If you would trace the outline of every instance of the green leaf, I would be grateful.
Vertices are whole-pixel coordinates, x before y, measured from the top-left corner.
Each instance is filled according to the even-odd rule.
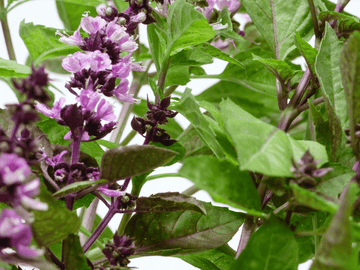
[[[146,179],[149,174],[153,172],[153,170],[150,171],[139,175],[138,175],[132,178],[132,189],[131,194],[135,196],[139,196],[141,189],[146,182],[147,181]]]
[[[332,214],[336,212],[338,208],[337,204],[331,201],[329,201],[314,192],[308,190],[300,187],[296,184],[290,182],[290,186],[294,195],[296,202],[297,202],[303,205],[314,209],[332,213]]]
[[[220,108],[223,114],[226,129],[233,142],[238,155],[241,170],[248,170],[262,173],[271,176],[286,176],[291,177],[293,173],[289,170],[292,166],[291,157],[296,161],[300,159],[308,148],[315,159],[323,160],[317,166],[321,166],[328,161],[325,147],[313,141],[297,141],[293,139],[287,134],[281,130],[254,117],[235,104],[230,100],[225,100],[220,103]]]
[[[191,254],[183,255],[176,255],[176,257],[180,258],[186,262],[200,269],[205,270],[228,270],[231,265],[234,261],[234,257],[228,254],[223,253],[220,248],[215,248],[217,249],[212,249],[204,251]]]
[[[73,233],[77,233],[80,226],[80,221],[76,214],[68,210],[66,207],[59,204],[46,189],[42,184],[41,188],[41,192],[39,196],[40,200],[48,204],[48,211],[34,211],[35,216],[35,220],[32,224],[33,235],[37,243],[41,246],[48,247],[68,237],[69,234]]]
[[[186,85],[190,80],[189,67],[177,66],[173,66],[168,69],[168,70],[165,81],[165,87],[172,85]]]
[[[189,126],[178,138],[179,142],[185,147],[185,154],[184,158],[191,156],[202,154],[204,154],[213,155],[213,154],[212,150],[208,147],[206,145],[202,140],[193,126],[194,125],[189,125]]]
[[[152,195],[149,197],[139,197],[136,201],[136,211],[155,212],[169,212],[189,210],[198,212],[206,216],[206,211],[202,203],[193,197],[181,194],[177,192],[168,192],[166,193],[159,193]]]
[[[240,35],[233,30],[233,26],[231,13],[229,12],[228,7],[224,7],[221,11],[218,18],[219,23],[221,22],[222,25],[227,25],[227,27],[223,29],[218,30],[217,32],[222,36],[226,38],[229,38],[235,41],[242,42],[242,44],[245,40],[244,37]]]
[[[336,162],[336,153],[341,145],[342,136],[345,138],[343,131],[348,117],[347,114],[345,99],[345,95],[343,89],[340,76],[340,53],[343,46],[342,42],[339,41],[334,31],[328,23],[326,23],[326,30],[325,35],[321,42],[319,52],[316,59],[315,68],[321,86],[321,90],[324,98],[326,108],[330,126],[332,146],[332,160]]]
[[[61,198],[71,193],[74,193],[82,190],[95,184],[108,182],[107,180],[101,179],[100,180],[94,181],[87,181],[75,182],[68,185],[67,185],[59,190],[57,192],[53,193],[53,197],[57,198]]]
[[[98,144],[104,146],[109,149],[115,148],[120,146],[116,143],[109,141],[105,141],[107,140],[99,139],[101,140],[97,140]]]
[[[47,136],[52,145],[53,144],[68,146],[71,142],[67,140],[63,139],[65,135],[69,130],[69,128],[58,124],[55,119],[47,118],[49,119],[36,123],[36,124]]]
[[[298,268],[298,260],[299,248],[291,230],[279,222],[276,217],[273,216],[263,224],[251,237],[245,248],[230,269],[233,270],[243,269],[254,270],[293,270]]]
[[[314,262],[311,267],[311,269],[347,269],[352,270],[358,269],[358,249],[353,246],[353,230],[349,220],[353,210],[352,207],[358,196],[359,190],[358,184],[355,182],[350,183],[341,199],[339,209],[333,217],[329,226],[326,232],[321,239],[319,246],[317,249]]]
[[[83,0],[56,0],[56,5],[58,12],[60,18],[63,23],[65,28],[69,30],[75,31],[79,27],[82,16],[84,13],[88,13],[89,16],[96,17],[97,13],[95,7],[102,3],[105,3],[105,1],[97,0],[89,0],[91,1]]]
[[[293,76],[294,72],[290,66],[284,61],[280,60],[269,59],[265,59],[253,54],[253,59],[258,61],[262,63],[280,82],[284,83]]]
[[[174,156],[178,155],[178,153],[170,150],[157,147],[150,145],[132,145],[130,146],[124,146],[112,149],[105,152],[102,158],[101,167],[100,178],[109,180],[110,181],[114,181],[124,179],[128,177],[135,176],[156,168],[169,162]]]
[[[207,121],[205,117],[201,112],[199,106],[196,101],[189,88],[187,88],[183,94],[180,101],[170,108],[171,109],[179,112],[187,118],[194,127],[198,133],[202,141],[213,151],[216,156],[220,157],[224,157],[224,153],[222,151],[221,147],[215,138],[213,131],[211,130]]]
[[[151,145],[153,145],[157,147],[167,149],[178,153],[178,155],[173,158],[170,162],[164,165],[165,166],[170,166],[180,161],[184,158],[185,152],[186,150],[184,146],[183,146],[178,142],[175,143],[169,146],[165,146],[160,143],[151,143]]]
[[[359,18],[358,18],[354,16],[350,16],[345,14],[332,11],[321,11],[318,16],[320,21],[321,21],[323,28],[325,24],[325,22],[330,22],[333,20],[337,20],[337,22],[335,26],[337,34],[339,37],[343,37],[347,38],[351,33],[352,32],[356,30],[360,30],[360,25]],[[324,30],[320,28],[321,32],[322,31]]]
[[[64,247],[63,247],[65,251],[63,254],[63,258],[66,269],[77,269],[90,270],[92,269],[88,266],[87,261],[82,248],[79,241],[79,236],[71,233],[64,243]]]
[[[118,10],[120,12],[124,12],[129,6],[130,5],[126,2],[122,0],[115,0],[113,1],[115,6]]]
[[[195,10],[194,6],[188,3],[184,0],[178,0],[171,5],[169,9],[167,18],[168,26],[170,30],[170,34],[168,38],[168,44],[166,50],[171,52],[171,55],[175,54],[179,52],[185,48],[196,45],[201,44],[211,39],[215,34],[215,32],[209,24],[203,14],[196,10]]]
[[[147,27],[147,35],[148,37],[150,50],[152,55],[152,59],[154,60],[154,63],[158,72],[160,71],[160,66],[163,60],[165,50],[166,50],[167,39],[166,32],[163,32],[159,29],[167,30],[167,25],[163,18],[162,18],[155,24],[149,24]],[[160,24],[159,28],[155,25]]]
[[[308,1],[304,0],[282,0],[278,1],[270,0],[245,0],[241,2],[245,7],[247,12],[258,29],[272,49],[276,59],[279,60],[284,60],[289,53],[294,49],[293,33],[296,31],[306,40],[310,39],[313,34],[313,29]]]
[[[20,257],[17,253],[12,253],[14,254],[7,254],[6,256],[2,257],[2,261],[3,260],[10,264],[17,265],[25,265],[34,267],[38,269],[54,270],[58,270],[58,268],[53,264],[47,261],[46,261],[42,258],[41,257],[33,258]],[[18,270],[19,268],[15,267],[9,268],[12,270]]]
[[[136,255],[161,255],[166,256],[178,254],[185,254],[202,251],[208,249],[216,248],[228,242],[233,236],[244,221],[246,214],[233,212],[225,208],[217,207],[213,206],[209,203],[203,203],[207,213],[206,216],[196,212],[187,210],[168,213],[136,213],[130,220],[125,230],[125,234],[130,237],[133,237],[136,242]]]
[[[313,73],[315,73],[315,62],[318,51],[316,48],[314,48],[308,43],[304,40],[303,40],[299,34],[300,33],[295,32],[295,44],[300,53],[304,58],[306,62],[308,67],[310,68]]]
[[[356,126],[360,121],[360,53],[360,33],[356,32],[352,34],[345,44],[343,49],[341,53],[340,65],[340,69],[343,83],[347,106],[347,110],[349,118],[350,133],[351,139],[351,145],[354,153],[359,161],[360,156],[359,147],[360,147],[360,143],[359,139],[355,135],[356,130]]]
[[[228,62],[236,65],[242,68],[244,68],[244,66],[241,62],[227,54],[222,52],[222,51],[215,47],[207,43],[203,43],[203,44],[195,46],[195,48],[211,56]]]
[[[34,61],[34,65],[36,66],[38,65],[45,60],[53,58],[62,56],[66,56],[70,54],[74,54],[75,52],[80,51],[80,48],[77,46],[68,46],[64,47],[57,47],[44,52],[37,57]]]
[[[19,34],[28,50],[32,60],[36,59],[47,52],[56,49],[62,50],[69,47],[65,44],[59,41],[57,36],[54,35],[57,29],[43,26],[44,25],[35,25],[32,23],[25,23],[24,19],[20,24]]]
[[[183,50],[180,52],[172,56],[171,59],[170,67],[175,66],[199,66],[212,63],[213,61],[212,62],[213,57],[199,49],[198,46],[194,46],[195,49],[189,49]],[[206,44],[208,43],[203,43]],[[203,45],[198,45],[201,46]]]
[[[15,78],[16,77],[25,77],[31,73],[31,68],[27,66],[16,63],[16,61],[11,60],[7,60],[0,58],[0,76],[3,77]]]
[[[183,166],[179,172],[181,176],[190,180],[200,189],[207,191],[212,196],[215,201],[226,203],[230,205],[244,210],[249,213],[252,210],[261,211],[261,203],[255,186],[248,172],[241,172],[237,166],[226,160],[220,160],[215,157],[200,155],[201,156],[191,157],[186,159]],[[256,214],[261,216],[261,212]]]

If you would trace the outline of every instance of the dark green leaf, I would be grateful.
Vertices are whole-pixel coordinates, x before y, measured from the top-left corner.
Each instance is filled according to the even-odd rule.
[[[178,153],[173,151],[149,145],[133,145],[131,146],[125,146],[111,149],[105,152],[102,158],[100,177],[102,179],[106,179],[110,181],[114,181],[141,174],[168,163],[174,156],[178,155]]]
[[[185,255],[176,255],[176,257],[180,258],[186,262],[200,269],[205,270],[228,270],[231,265],[234,261],[234,257],[228,254],[223,253],[220,249],[221,248],[215,248],[217,249],[212,249],[196,253]]]
[[[87,261],[82,248],[79,241],[79,236],[74,234],[70,234],[64,243],[64,247],[63,247],[65,251],[63,254],[63,258],[66,269],[75,269],[90,270],[92,269],[88,266]]]
[[[82,190],[95,184],[108,182],[107,180],[101,179],[100,180],[94,181],[87,181],[75,182],[68,185],[67,185],[59,190],[57,192],[53,193],[53,197],[56,198],[61,198],[71,193],[77,192]]]
[[[297,202],[303,205],[311,208],[314,209],[332,213],[332,214],[336,212],[338,208],[337,204],[331,201],[326,200],[325,198],[317,194],[316,193],[300,187],[296,184],[290,182],[290,186],[294,195],[296,202]]]
[[[183,159],[185,154],[186,149],[178,142],[175,143],[169,146],[165,146],[160,143],[151,143],[151,145],[153,145],[157,147],[167,149],[178,153],[178,155],[173,158],[170,162],[164,165],[165,166],[170,166]]]
[[[105,2],[98,0],[89,0],[91,1],[83,0],[56,0],[56,5],[58,12],[60,18],[64,25],[66,29],[74,31],[78,29],[83,14],[87,12],[89,16],[96,17],[97,13],[95,7],[96,6]]]
[[[3,77],[15,78],[16,77],[25,77],[31,73],[31,69],[27,66],[16,63],[16,61],[11,60],[7,60],[0,58],[0,76]]]
[[[314,48],[308,43],[304,40],[303,40],[299,34],[300,33],[295,32],[295,44],[297,47],[297,48],[301,54],[304,58],[306,62],[308,67],[310,68],[313,73],[315,73],[315,67],[314,67],[317,54],[318,54],[318,50]]]
[[[89,206],[95,198],[95,196],[93,194],[89,193],[84,196],[80,198],[75,201],[73,206],[73,210],[75,210],[81,207],[86,206],[84,207],[89,207]]]
[[[286,176],[291,177],[293,173],[289,170],[292,166],[291,157],[296,161],[300,159],[308,148],[315,159],[322,159],[318,166],[322,166],[328,160],[325,147],[313,141],[297,141],[293,139],[287,134],[281,130],[254,117],[235,104],[230,100],[225,100],[220,103],[220,108],[223,114],[226,129],[234,144],[237,152],[241,170],[248,170],[262,173],[271,176]]]
[[[347,119],[348,119],[345,100],[345,95],[341,81],[340,66],[340,53],[343,46],[342,42],[339,41],[334,31],[328,23],[326,23],[326,30],[324,38],[323,38],[320,46],[319,53],[316,59],[315,68],[321,86],[321,90],[324,98],[326,108],[330,126],[332,145],[332,160],[336,162],[336,153],[341,146],[344,146],[345,142],[341,143],[342,137],[345,138],[345,134],[343,132]]]
[[[186,254],[201,251],[218,247],[228,242],[233,236],[244,221],[246,214],[233,212],[225,208],[215,207],[208,203],[203,203],[207,213],[205,216],[197,212],[187,210],[167,213],[138,213],[133,216],[127,225],[125,232],[128,237],[133,237],[136,242],[136,249],[135,254],[142,255],[161,255],[165,256],[179,254]]]
[[[358,160],[360,157],[360,153],[359,151],[360,143],[359,139],[355,135],[356,130],[356,126],[360,121],[360,47],[360,32],[354,32],[347,41],[341,53],[340,65],[340,69],[343,83],[347,106],[347,110],[349,118],[350,133],[351,139],[351,145],[354,153]]]
[[[139,196],[141,189],[146,182],[146,179],[149,174],[153,172],[153,170],[150,170],[150,171],[136,176],[132,178],[132,189],[131,194],[135,196]]]
[[[210,128],[208,122],[205,117],[201,112],[199,106],[196,101],[194,97],[191,93],[191,90],[187,88],[182,96],[181,100],[174,106],[170,108],[179,112],[186,117],[195,128],[199,135],[202,141],[219,157],[224,157],[224,153],[222,151],[221,147],[215,138],[213,132]]]
[[[251,210],[256,210],[254,214],[262,216],[262,214],[256,211],[261,211],[261,203],[254,184],[248,172],[241,172],[237,166],[226,160],[220,160],[212,156],[201,156],[190,157],[186,159],[183,166],[179,172],[181,176],[190,180],[199,188],[208,192],[212,196],[215,201],[219,201],[244,210],[251,214]]]
[[[171,54],[175,54],[179,52],[185,48],[196,45],[201,44],[211,39],[215,34],[215,32],[209,24],[203,14],[196,10],[195,10],[194,6],[188,3],[184,0],[178,0],[171,5],[169,9],[167,17],[168,27],[170,29],[170,33],[166,50],[171,52]]]
[[[352,207],[358,196],[359,190],[358,184],[355,182],[350,183],[341,199],[339,209],[333,217],[329,226],[322,238],[319,246],[317,249],[314,262],[312,265],[311,269],[345,269],[352,270],[358,269],[358,249],[353,246],[353,238],[352,227],[349,220],[353,210]]]
[[[291,230],[279,222],[276,217],[273,216],[263,224],[251,237],[246,247],[242,252],[239,257],[230,269],[233,270],[243,269],[252,270],[292,270],[297,269],[298,265],[299,248]]]
[[[152,195],[149,197],[139,197],[136,201],[136,211],[153,212],[169,212],[189,210],[198,212],[202,214],[206,215],[206,211],[202,203],[193,197],[181,194],[177,192],[169,192],[165,193],[159,193]]]
[[[51,51],[58,49],[61,50],[67,48],[69,46],[59,41],[57,36],[54,35],[57,29],[43,26],[44,25],[35,25],[32,23],[25,23],[24,19],[20,24],[19,34],[28,50],[32,60],[36,59],[43,54],[46,54],[46,52]]]
[[[197,45],[195,48],[211,56],[228,62],[236,65],[242,68],[244,68],[244,66],[241,62],[227,54],[224,53],[220,50],[207,43],[202,43],[204,44]]]
[[[278,1],[270,0],[245,0],[241,2],[245,7],[252,20],[272,49],[276,59],[279,60],[284,60],[289,53],[294,49],[293,33],[297,31],[305,40],[309,40],[313,34],[313,29],[309,7],[308,1],[304,0],[282,0]]]
[[[68,237],[69,234],[73,233],[77,233],[80,225],[80,221],[76,214],[70,211],[64,206],[60,205],[51,195],[44,186],[41,186],[41,192],[39,196],[40,200],[48,204],[48,211],[34,211],[35,216],[35,220],[32,224],[32,229],[34,237],[37,243],[41,246],[48,247]]]

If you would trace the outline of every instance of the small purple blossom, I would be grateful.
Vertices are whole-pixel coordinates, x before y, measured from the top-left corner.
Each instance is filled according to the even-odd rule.
[[[45,162],[50,166],[55,167],[56,164],[63,162],[63,156],[69,151],[65,150],[63,151],[59,154],[54,156],[50,159],[49,157],[46,157]]]
[[[81,28],[86,32],[90,34],[94,34],[100,30],[104,28],[104,27],[107,23],[105,20],[98,16],[94,18],[90,16],[86,16],[81,19]]]
[[[65,102],[66,101],[64,97],[62,97],[56,102],[55,102],[52,109],[49,109],[46,105],[42,104],[38,104],[35,106],[38,111],[51,118],[59,120],[61,119],[60,114],[62,109]]]
[[[240,7],[240,3],[239,0],[216,0],[216,3],[220,10],[220,11],[223,10],[224,7],[228,7],[229,12],[231,13],[235,11]]]
[[[74,73],[76,73],[83,70],[84,69],[88,68],[90,65],[90,61],[89,57],[85,54],[81,52],[75,52],[74,55],[69,55],[65,58],[63,59],[62,64],[63,68],[68,71]]]
[[[31,242],[32,234],[30,225],[23,223],[20,216],[13,210],[6,208],[2,210],[0,218],[0,253],[4,253],[1,251],[6,248],[12,248],[16,249],[18,255],[25,258],[35,258],[44,254],[43,250],[40,250],[29,246]]]
[[[63,33],[65,34],[62,34],[58,29],[55,34],[56,35],[60,35],[61,37],[59,40],[59,41],[69,45],[71,46],[76,45],[81,45],[83,42],[82,37],[80,34],[80,25],[77,30],[70,36],[64,32]]]
[[[0,166],[1,184],[8,185],[23,183],[28,176],[30,175],[31,171],[31,170],[25,159],[20,157],[17,155],[13,153],[4,153],[0,155]]]
[[[111,61],[108,54],[106,53],[101,53],[101,52],[97,50],[98,51],[91,52],[86,56],[88,57],[90,64],[90,68],[94,71],[101,71],[105,70],[110,67],[111,63]]]

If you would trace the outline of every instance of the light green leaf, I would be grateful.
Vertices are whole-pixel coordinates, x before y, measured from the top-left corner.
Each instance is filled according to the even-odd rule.
[[[108,182],[107,180],[101,179],[100,180],[94,181],[87,181],[75,182],[68,185],[67,185],[59,190],[57,192],[53,193],[53,197],[57,198],[61,198],[71,193],[80,191],[95,184]]]
[[[325,147],[313,141],[296,141],[283,131],[254,117],[228,99],[221,102],[220,107],[223,114],[226,129],[234,144],[237,152],[241,170],[248,170],[258,172],[270,176],[284,176],[291,177],[293,173],[289,170],[292,166],[291,159],[293,157],[295,161],[299,160],[308,148],[315,159],[321,159],[321,163],[318,164],[319,167],[328,161]]]
[[[317,54],[318,54],[318,50],[315,48],[314,48],[304,40],[303,40],[299,34],[300,33],[295,32],[295,44],[301,55],[304,57],[308,67],[310,68],[313,73],[315,73],[315,67],[314,67]]]
[[[27,66],[16,63],[16,61],[11,60],[7,60],[0,58],[0,76],[3,77],[15,78],[16,77],[25,77],[31,73],[31,68]]]
[[[158,20],[157,25],[153,24],[149,24],[147,27],[147,35],[149,42],[150,51],[156,67],[156,69],[159,73],[161,67],[160,66],[163,60],[164,54],[166,49],[167,41],[167,24],[165,20],[160,15],[158,19],[156,16],[157,22]]]
[[[299,257],[299,248],[292,231],[284,225],[274,216],[273,216],[263,224],[251,237],[245,248],[230,269],[233,270],[243,269],[252,270],[292,270],[297,269]]]
[[[251,209],[259,212],[255,214],[262,216],[261,212],[261,203],[255,186],[248,172],[241,172],[237,166],[226,160],[220,160],[212,156],[198,155],[200,156],[190,157],[186,159],[183,166],[179,172],[181,176],[190,180],[200,189],[207,191],[214,199],[216,201],[229,204],[230,205],[241,209],[249,213]]]
[[[306,0],[243,0],[242,3],[245,7],[247,12],[258,29],[272,49],[276,59],[279,60],[284,60],[289,53],[294,49],[293,33],[296,31],[306,40],[310,39],[313,34],[313,29],[308,1]]]
[[[326,23],[326,30],[325,35],[321,42],[319,52],[316,59],[315,68],[321,86],[321,90],[324,98],[326,108],[330,126],[332,145],[332,160],[337,162],[337,152],[339,148],[345,147],[345,135],[343,131],[348,119],[344,92],[341,80],[340,67],[340,53],[344,44],[339,41],[334,31],[328,23]]]
[[[226,208],[217,207],[213,206],[209,203],[203,203],[207,213],[206,217],[200,213],[188,210],[166,213],[136,213],[130,220],[125,229],[125,234],[129,237],[133,237],[136,242],[136,248],[135,255],[159,255],[166,256],[178,254],[188,254],[196,251],[197,252],[218,247],[228,242],[233,236],[244,221],[245,214],[230,211]]]
[[[66,56],[70,54],[74,54],[75,52],[80,51],[80,48],[77,46],[68,46],[64,47],[58,47],[44,52],[40,55],[34,60],[34,65],[36,66],[45,60],[61,56]]]

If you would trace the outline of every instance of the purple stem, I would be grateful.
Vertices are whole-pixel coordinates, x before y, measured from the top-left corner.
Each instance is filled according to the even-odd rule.
[[[111,207],[105,216],[101,221],[98,226],[86,242],[83,247],[84,253],[86,253],[100,235],[107,226],[110,221],[117,212],[115,205],[112,205]]]

